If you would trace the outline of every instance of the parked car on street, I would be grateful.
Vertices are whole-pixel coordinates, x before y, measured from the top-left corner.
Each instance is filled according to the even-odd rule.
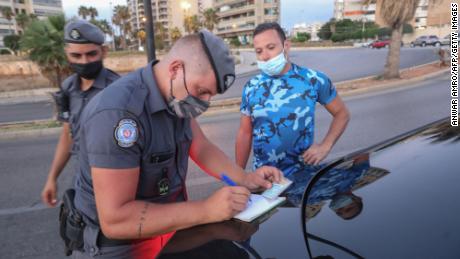
[[[391,39],[386,39],[384,40],[378,40],[374,41],[371,43],[369,45],[370,48],[378,48],[376,49],[383,48],[389,48],[389,47],[391,43]],[[404,43],[402,41],[401,43],[401,47],[403,47]]]
[[[459,222],[460,208],[460,175],[458,154],[460,154],[460,127],[450,127],[450,119],[447,118],[421,127],[362,150],[342,157],[324,166],[309,177],[309,181],[297,198],[301,199],[301,208],[286,205],[275,210],[250,223],[234,220],[199,226],[177,232],[163,250],[160,259],[184,258],[276,258],[280,259],[315,258],[460,258],[460,226]],[[288,194],[288,200],[292,200]]]
[[[410,44],[411,47],[419,46],[424,47],[429,45],[438,47],[441,45],[441,41],[440,40],[437,36],[433,35],[428,35],[430,36],[421,36],[417,38],[413,41]]]
[[[451,43],[451,35],[447,35],[440,40],[441,45],[450,45]]]
[[[383,48],[388,48],[390,43],[390,40],[377,40],[373,42],[370,45],[371,48],[378,48],[376,49]]]

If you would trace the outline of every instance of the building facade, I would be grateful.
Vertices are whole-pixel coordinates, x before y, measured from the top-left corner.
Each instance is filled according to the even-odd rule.
[[[23,29],[17,26],[14,17],[17,14],[24,13],[22,14],[35,15],[39,19],[43,19],[49,16],[57,15],[63,13],[62,0],[0,0],[0,8],[10,8],[13,14],[12,20],[9,20],[0,13],[0,47],[4,47],[3,38],[4,36],[14,34],[21,34]]]
[[[167,36],[164,43],[169,44],[171,41],[170,31],[177,27],[184,36],[186,33],[184,26],[184,17],[196,15],[201,18],[202,17],[201,13],[208,8],[212,8],[212,0],[152,0],[152,16],[154,24],[161,23]],[[134,31],[139,31],[145,29],[145,22],[146,22],[144,10],[144,4],[143,0],[127,0],[127,2],[131,17],[129,22]]]
[[[227,40],[231,38],[237,37],[242,44],[248,44],[252,43],[252,34],[257,25],[266,22],[280,22],[280,0],[214,0],[214,9],[216,9],[219,21],[217,27],[216,34]]]
[[[310,34],[311,38],[310,40],[313,41],[318,41],[321,39],[318,37],[318,33],[323,25],[325,24],[320,22],[319,22],[315,22],[310,24],[303,23],[299,24],[295,24],[291,32],[291,36],[296,37],[298,33],[306,33]]]
[[[413,20],[409,22],[414,29],[414,33],[404,36],[404,41],[409,41],[418,36],[423,35],[437,35],[438,37],[442,37],[449,33],[450,17],[450,1],[444,0],[439,0],[435,1],[431,0],[420,0],[417,7]],[[358,20],[373,21],[381,27],[387,27],[378,6],[374,3],[378,0],[366,7],[363,0],[335,0],[334,7],[334,18],[338,20],[345,19]]]
[[[337,20],[348,19],[356,21],[363,21],[367,22],[371,21],[375,21],[376,6],[375,4],[365,5],[363,0],[336,0],[334,4],[334,18]]]

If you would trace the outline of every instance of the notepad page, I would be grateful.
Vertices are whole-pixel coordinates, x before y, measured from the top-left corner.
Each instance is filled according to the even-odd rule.
[[[272,188],[265,190],[261,195],[269,199],[274,199],[276,198],[283,192],[293,183],[292,181],[288,179],[283,177],[280,183],[272,183]]]
[[[286,197],[279,197],[275,199],[268,199],[260,195],[255,194],[251,194],[250,199],[251,197],[251,201],[246,209],[235,216],[234,218],[244,221],[249,222],[255,219],[285,201]]]

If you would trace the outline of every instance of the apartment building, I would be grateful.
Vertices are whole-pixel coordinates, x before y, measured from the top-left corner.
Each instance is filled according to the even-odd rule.
[[[432,1],[434,0],[420,0],[417,7],[414,18],[410,23],[414,29],[413,35],[407,36],[407,40],[420,35],[431,34],[437,35],[441,37],[448,33],[450,21],[450,1],[444,0]],[[368,6],[364,5],[364,0],[335,0],[334,5],[334,18],[338,20],[344,19],[373,21],[382,27],[387,26],[381,14],[381,10],[379,10],[375,3],[376,1]]]
[[[252,43],[252,34],[257,25],[266,22],[280,22],[280,0],[214,0],[214,7],[217,11],[218,19],[219,20],[216,33],[220,36],[227,40],[231,38],[237,37],[242,44]]]
[[[198,15],[206,9],[212,7],[212,0],[151,0],[152,8],[152,17],[154,23],[159,22],[162,24],[168,37],[165,41],[168,45],[170,41],[170,31],[176,27],[181,31],[182,35],[186,34],[184,27],[184,18],[188,16]],[[144,0],[127,0],[128,7],[131,15],[131,20],[129,21],[133,30],[138,31],[144,29],[146,20],[144,10]]]
[[[334,4],[334,18],[337,20],[348,19],[356,21],[375,21],[376,6],[375,4],[365,5],[363,4],[364,0],[336,0]]]
[[[5,7],[11,8],[13,15],[21,13],[28,14],[34,14],[40,19],[46,18],[48,16],[57,15],[63,13],[62,0],[0,0],[0,8]],[[4,47],[3,41],[3,37],[7,35],[14,34],[18,34],[22,33],[22,29],[18,27],[13,16],[13,19],[9,21],[0,13],[0,47]]]

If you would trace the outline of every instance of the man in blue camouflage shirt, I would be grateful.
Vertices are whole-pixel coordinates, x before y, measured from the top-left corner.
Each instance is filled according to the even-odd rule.
[[[349,120],[349,112],[339,96],[330,79],[323,73],[291,63],[288,59],[290,44],[280,26],[276,23],[264,23],[255,28],[253,41],[259,68],[261,73],[250,80],[245,86],[242,94],[240,127],[238,133],[236,143],[236,163],[245,169],[250,153],[252,143],[253,155],[253,167],[258,168],[265,165],[277,167],[289,178],[294,178],[292,174],[302,172],[307,173],[312,171],[310,166],[319,164],[328,154],[345,129]],[[314,143],[314,122],[315,106],[317,102],[324,106],[333,118],[327,134],[319,144]]]

